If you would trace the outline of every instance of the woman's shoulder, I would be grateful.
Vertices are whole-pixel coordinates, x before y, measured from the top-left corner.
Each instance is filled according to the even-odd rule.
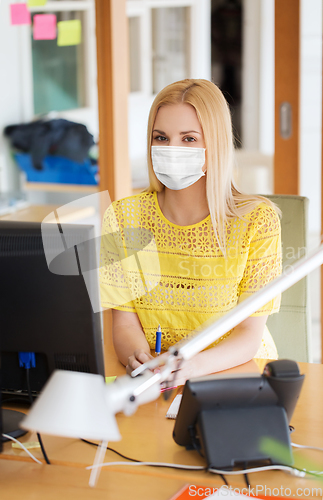
[[[260,223],[280,224],[280,218],[278,212],[273,204],[268,200],[268,203],[266,200],[262,200],[250,211],[249,218],[251,220]]]
[[[127,222],[134,223],[134,218],[138,218],[140,213],[142,217],[146,211],[147,213],[150,207],[155,203],[155,199],[154,192],[143,191],[143,192],[126,197],[112,202],[106,210],[103,219],[107,221],[113,219],[121,223],[121,221],[127,224]]]
[[[245,194],[244,199],[235,200],[235,212],[239,213],[239,217],[244,219],[255,220],[265,217],[269,217],[271,219],[279,220],[279,216],[280,212],[279,208],[272,202],[264,196],[253,196],[249,198]]]
[[[263,197],[259,198],[259,199],[255,198],[248,199],[241,201],[236,205],[239,216],[231,220],[231,224],[239,226],[243,231],[252,237],[257,234],[261,235],[265,233],[273,235],[280,233],[280,218],[275,206],[270,201]]]
[[[268,200],[268,202],[265,200],[260,200],[259,204],[252,208],[247,216],[246,216],[249,222],[249,227],[251,231],[255,234],[262,235],[272,235],[279,234],[281,229],[280,218],[278,213],[273,204]]]

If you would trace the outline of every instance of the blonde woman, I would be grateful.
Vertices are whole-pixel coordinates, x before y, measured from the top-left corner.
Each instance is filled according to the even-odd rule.
[[[226,100],[218,87],[209,81],[188,79],[168,85],[157,95],[151,107],[148,124],[148,163],[150,186],[146,192],[112,203],[114,218],[120,230],[133,227],[145,228],[152,233],[156,243],[160,265],[160,282],[144,296],[113,308],[113,341],[118,358],[130,372],[151,358],[157,327],[161,325],[163,350],[182,339],[210,318],[220,317],[280,274],[281,264],[280,222],[274,205],[263,197],[241,194],[233,182],[233,157],[234,151],[230,113]],[[255,357],[277,359],[277,353],[274,342],[265,326],[268,315],[278,311],[280,302],[278,297],[248,318],[207,349],[182,364],[176,380],[178,384],[184,384],[187,379],[219,371],[244,363]],[[102,306],[109,307],[109,302],[105,300],[106,274],[101,277]],[[109,218],[108,211],[102,228],[106,232]]]

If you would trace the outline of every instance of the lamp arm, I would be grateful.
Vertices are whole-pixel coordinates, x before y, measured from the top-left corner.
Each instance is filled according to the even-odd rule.
[[[206,322],[194,332],[189,339],[180,342],[170,347],[168,351],[170,353],[165,364],[174,365],[174,358],[178,361],[182,359],[188,360],[217,340],[226,333],[239,324],[260,308],[303,278],[316,268],[323,264],[323,243],[317,249],[290,266],[290,270],[287,273],[286,266],[282,275],[272,281],[250,297],[239,304],[227,314],[215,321],[211,319]],[[159,366],[161,363],[165,363],[165,360],[160,360],[158,357],[142,365],[132,372],[130,376],[134,377],[148,369],[151,370]]]
[[[204,349],[247,318],[256,311],[283,292],[323,264],[323,244],[308,256],[304,257],[291,266],[289,271],[284,271],[282,275],[278,277],[250,297],[239,304],[231,311],[216,321],[208,321],[202,326],[203,330],[197,333],[191,338],[171,347],[168,351],[172,354],[178,352],[178,356],[182,359],[188,360]]]
[[[162,369],[155,372],[147,370],[141,375],[133,379],[130,375],[125,375],[116,379],[114,383],[106,385],[106,401],[110,410],[115,414],[121,411],[126,415],[131,415],[136,411],[137,407],[157,399],[160,394],[160,384],[170,376],[172,371],[172,364],[167,364]]]

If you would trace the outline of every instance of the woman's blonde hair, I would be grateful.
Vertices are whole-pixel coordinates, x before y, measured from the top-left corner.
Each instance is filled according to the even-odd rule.
[[[164,185],[157,179],[152,166],[151,152],[152,132],[157,113],[161,106],[185,103],[192,105],[195,110],[203,131],[206,150],[206,165],[207,169],[206,184],[206,194],[212,223],[217,241],[222,251],[226,254],[226,247],[225,226],[228,219],[234,217],[241,218],[263,201],[277,210],[276,206],[264,197],[244,194],[239,191],[233,179],[234,151],[231,116],[228,104],[219,88],[209,81],[201,79],[186,79],[168,85],[158,93],[151,107],[148,121],[147,140],[147,153],[149,177],[150,184],[148,190],[160,192],[164,189]]]

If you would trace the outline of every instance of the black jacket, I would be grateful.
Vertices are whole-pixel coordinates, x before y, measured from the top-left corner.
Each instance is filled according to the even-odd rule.
[[[4,134],[10,139],[12,146],[31,155],[34,167],[40,171],[42,168],[42,160],[48,155],[52,155],[65,157],[76,162],[81,163],[88,157],[88,152],[90,148],[94,143],[93,137],[84,125],[63,119],[48,120],[50,121],[38,120],[30,123],[7,126],[4,130]]]

